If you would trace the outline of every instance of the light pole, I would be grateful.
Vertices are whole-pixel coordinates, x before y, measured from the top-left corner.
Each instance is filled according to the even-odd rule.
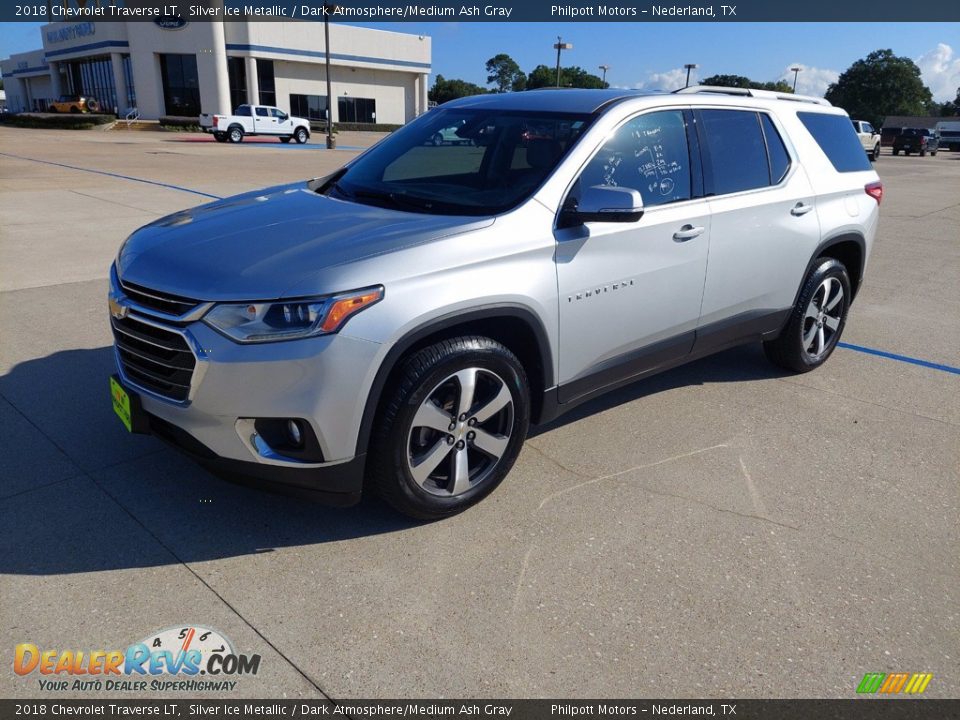
[[[603,64],[598,67],[602,72],[602,81],[605,88],[606,86],[606,80],[605,80],[607,72],[611,66],[606,64]]]
[[[691,70],[697,69],[699,65],[690,63],[692,64],[685,64],[684,67],[686,70],[686,80],[685,87],[689,87],[690,83],[690,78]]]
[[[332,122],[332,95],[330,65],[330,49],[329,16],[337,10],[339,6],[328,3],[323,5],[324,19],[325,47],[325,63],[327,107],[326,138],[326,146],[329,150],[335,148],[335,139],[333,135]]]
[[[556,87],[560,88],[561,70],[560,65],[561,55],[561,51],[574,49],[572,43],[564,43],[561,37],[557,36],[558,42],[553,45],[553,48],[557,50],[556,73]]]
[[[798,73],[803,69],[799,66],[794,66],[789,69],[794,72],[795,76],[794,78],[793,89],[794,95],[796,92]]]

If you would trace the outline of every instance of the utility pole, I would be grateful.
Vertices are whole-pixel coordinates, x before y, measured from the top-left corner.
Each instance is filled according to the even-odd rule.
[[[561,36],[557,36],[557,42],[552,47],[557,50],[556,71],[556,87],[561,87],[561,68],[560,64],[561,60],[561,52],[564,50],[569,50],[573,49],[573,45],[570,43],[564,43]]]
[[[332,94],[330,60],[330,49],[329,16],[337,10],[338,6],[329,3],[323,5],[324,17],[325,49],[325,69],[326,79],[327,111],[326,136],[326,146],[329,150],[335,148],[335,139],[333,135],[332,120]]]
[[[686,70],[686,80],[685,87],[689,87],[690,83],[690,78],[691,70],[697,69],[699,65],[690,63],[692,64],[685,64],[684,67]]]
[[[789,69],[794,72],[795,76],[794,78],[793,89],[794,95],[796,92],[798,73],[803,69],[799,66],[794,66]]]
[[[598,67],[602,72],[602,81],[604,86],[606,86],[606,75],[611,66],[606,64],[603,64]]]

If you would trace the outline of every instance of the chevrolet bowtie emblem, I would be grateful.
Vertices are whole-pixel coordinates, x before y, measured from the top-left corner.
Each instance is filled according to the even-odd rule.
[[[111,294],[108,298],[109,309],[111,316],[116,319],[123,319],[128,314],[128,307],[122,304]]]

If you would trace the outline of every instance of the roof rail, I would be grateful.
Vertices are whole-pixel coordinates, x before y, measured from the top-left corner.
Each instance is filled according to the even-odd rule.
[[[708,93],[734,95],[799,102],[803,102],[827,106],[833,106],[830,102],[824,98],[765,90],[760,89],[702,85],[697,85],[676,90],[673,94],[685,94]]]

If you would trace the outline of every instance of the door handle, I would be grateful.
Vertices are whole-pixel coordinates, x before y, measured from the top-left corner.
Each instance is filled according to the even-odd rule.
[[[686,224],[679,230],[673,234],[673,239],[682,242],[692,239],[702,234],[705,228],[701,226],[694,226],[690,224]]]
[[[796,216],[800,216],[804,215],[814,209],[814,206],[810,204],[806,204],[802,202],[798,202],[790,211],[792,215]]]

